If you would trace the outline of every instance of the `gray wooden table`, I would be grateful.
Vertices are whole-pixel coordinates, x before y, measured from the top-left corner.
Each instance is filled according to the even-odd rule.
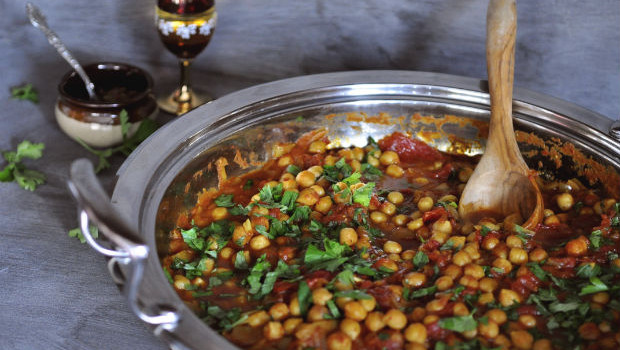
[[[0,150],[14,149],[22,139],[46,143],[44,157],[27,165],[47,174],[47,183],[33,192],[24,191],[13,183],[0,183],[0,349],[162,349],[166,348],[130,312],[106,271],[105,260],[67,234],[68,230],[77,226],[76,209],[66,190],[68,167],[72,160],[90,155],[60,131],[53,117],[56,86],[68,67],[46,42],[41,33],[30,27],[24,14],[25,0],[0,0],[0,61],[3,67],[0,82]],[[211,45],[195,62],[194,82],[216,97],[260,82],[298,75],[332,71],[364,69],[402,69],[440,72],[485,78],[484,39],[486,0],[434,0],[412,1],[382,0],[348,1],[218,0],[219,23]],[[620,0],[599,0],[595,2],[519,0],[518,8],[519,22],[515,79],[516,85],[574,102],[615,119],[620,113]],[[153,0],[99,1],[42,0],[37,3],[47,15],[49,23],[83,62],[120,61],[139,65],[153,74],[158,92],[173,88],[178,74],[174,59],[159,42],[153,24]],[[31,82],[40,92],[39,104],[10,99],[9,87]],[[99,176],[109,191],[113,188],[115,170],[123,160],[114,158],[112,168]]]

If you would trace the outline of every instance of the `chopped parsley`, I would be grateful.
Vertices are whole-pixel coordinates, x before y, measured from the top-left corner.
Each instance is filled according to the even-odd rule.
[[[236,205],[233,201],[233,195],[231,194],[221,194],[221,195],[217,197],[214,201],[215,204],[219,207],[224,207],[228,208],[233,207]]]
[[[33,191],[40,185],[44,183],[46,178],[43,173],[33,170],[28,169],[20,162],[24,159],[38,159],[42,157],[45,146],[43,143],[32,143],[27,140],[25,140],[18,144],[16,151],[8,151],[2,152],[2,156],[8,164],[0,171],[0,182],[10,182],[15,181],[22,188],[26,190]]]

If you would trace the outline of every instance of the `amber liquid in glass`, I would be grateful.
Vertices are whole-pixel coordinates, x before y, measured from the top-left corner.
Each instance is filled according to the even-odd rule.
[[[216,25],[217,15],[215,8],[214,0],[159,0],[156,10],[156,17],[159,36],[166,48],[179,58],[184,59],[192,59],[202,51],[208,44],[211,39]]]

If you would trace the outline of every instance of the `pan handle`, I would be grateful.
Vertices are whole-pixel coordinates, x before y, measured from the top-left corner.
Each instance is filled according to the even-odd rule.
[[[128,267],[128,276],[123,291],[133,312],[142,320],[147,323],[169,331],[174,330],[180,321],[179,313],[172,307],[172,311],[164,311],[158,314],[148,314],[143,310],[152,308],[142,308],[139,304],[137,295],[144,271],[149,249],[144,241],[121,214],[112,205],[108,196],[97,179],[91,162],[86,159],[78,159],[72,163],[70,170],[70,178],[68,182],[69,190],[77,202],[79,210],[80,229],[88,244],[96,251],[115,260],[120,264]],[[88,227],[91,222],[98,227],[100,231],[111,243],[111,248],[101,246],[92,236]]]

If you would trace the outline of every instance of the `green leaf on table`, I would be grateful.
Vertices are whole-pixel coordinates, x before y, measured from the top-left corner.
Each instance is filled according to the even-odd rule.
[[[109,168],[111,164],[108,159],[112,156],[119,153],[127,156],[136,149],[141,142],[142,142],[158,129],[157,123],[150,119],[146,119],[142,120],[136,132],[131,137],[127,137],[131,125],[126,110],[122,110],[120,113],[121,131],[123,135],[123,142],[121,145],[104,149],[94,149],[82,140],[78,138],[75,140],[90,153],[98,157],[98,162],[95,168],[95,172],[98,173],[103,170]]]
[[[77,238],[81,243],[86,243],[86,240],[82,233],[81,228],[76,228],[72,229],[68,232],[68,236]],[[90,226],[89,229],[91,236],[95,239],[99,238],[98,237],[98,228],[95,226]]]
[[[0,182],[7,182],[16,181],[21,188],[31,191],[34,191],[38,185],[44,184],[46,178],[44,174],[40,172],[28,169],[21,163],[21,160],[26,158],[31,159],[36,159],[41,158],[45,147],[43,143],[32,143],[27,140],[25,140],[18,144],[16,151],[11,151],[3,152],[2,155],[8,163],[0,172]]]
[[[32,84],[28,83],[24,85],[11,88],[11,98],[19,100],[27,100],[32,102],[36,104],[39,102],[38,93],[36,89],[34,88]]]

